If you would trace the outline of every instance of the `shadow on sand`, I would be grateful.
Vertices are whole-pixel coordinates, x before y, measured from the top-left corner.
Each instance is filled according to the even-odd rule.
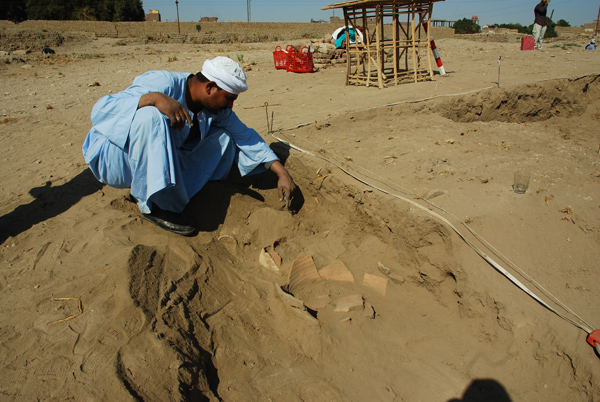
[[[45,186],[32,188],[29,192],[35,199],[28,204],[18,206],[16,209],[0,218],[0,244],[12,236],[16,236],[38,224],[54,217],[66,211],[84,197],[92,194],[102,189],[104,185],[95,178],[90,170],[87,168],[68,182],[59,186],[52,186],[52,182],[47,182]],[[197,194],[193,197],[186,209],[185,213],[197,224],[200,231],[214,231],[224,222],[232,195],[239,193],[245,194],[258,200],[264,202],[262,195],[253,189],[262,190],[277,188],[277,176],[271,172],[243,177],[235,167],[226,181],[220,182],[210,182]],[[289,155],[289,146],[281,143],[276,143],[271,146],[284,165]],[[298,211],[302,207],[304,200],[301,192],[298,188],[290,208],[293,213]]]
[[[228,179],[224,181],[207,183],[202,190],[193,197],[186,208],[185,213],[197,226],[199,231],[208,232],[216,230],[224,222],[231,199],[236,194],[244,194],[261,202],[265,201],[263,196],[255,190],[277,190],[278,176],[269,171],[260,174],[242,177],[234,164]],[[289,146],[281,143],[273,143],[271,147],[284,165],[289,155]],[[291,213],[296,213],[303,207],[304,201],[301,189],[297,188],[290,207]]]
[[[68,182],[59,186],[52,186],[52,182],[48,181],[45,186],[32,188],[29,192],[35,199],[28,204],[18,206],[12,212],[0,217],[0,244],[4,242],[8,237],[17,235],[29,229],[35,225],[54,217],[66,211],[84,197],[92,194],[102,189],[104,185],[95,178],[90,170],[86,169],[80,173]]]
[[[498,382],[492,379],[475,379],[471,383],[465,391],[461,399],[452,399],[447,402],[512,402],[512,400],[504,387]]]

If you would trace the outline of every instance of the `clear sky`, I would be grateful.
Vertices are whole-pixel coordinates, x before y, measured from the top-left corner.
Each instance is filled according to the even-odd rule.
[[[433,19],[457,20],[478,15],[481,25],[497,23],[519,23],[529,26],[533,21],[533,9],[539,0],[445,0],[434,4]],[[343,17],[341,9],[321,11],[321,8],[339,1],[291,0],[251,0],[251,22],[310,22],[311,19],[328,21],[331,15]],[[180,21],[199,21],[200,17],[218,17],[222,22],[247,20],[247,0],[178,0],[179,14]],[[552,0],[549,5],[548,15],[554,10],[553,21],[563,19],[576,26],[595,21],[598,15],[600,0]],[[175,0],[142,0],[146,14],[151,9],[158,9],[163,21],[177,21]]]

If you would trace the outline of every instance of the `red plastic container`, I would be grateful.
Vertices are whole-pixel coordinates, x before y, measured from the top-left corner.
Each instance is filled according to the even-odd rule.
[[[308,52],[308,47],[304,46],[299,52],[295,52],[293,49],[288,52],[287,66],[286,70],[289,72],[302,73],[308,73],[313,72],[313,55],[309,50]]]
[[[278,69],[285,69],[287,68],[287,64],[288,54],[290,51],[290,47],[292,52],[294,51],[293,46],[289,45],[288,44],[285,51],[281,49],[281,46],[277,46],[274,52],[273,53],[275,68]]]
[[[525,36],[521,38],[521,50],[534,50],[534,43],[535,45],[534,38],[532,37]]]

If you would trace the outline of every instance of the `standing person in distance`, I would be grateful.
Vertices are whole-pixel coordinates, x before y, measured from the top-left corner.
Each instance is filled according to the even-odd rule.
[[[535,16],[533,28],[534,46],[535,49],[540,50],[542,49],[542,45],[543,39],[547,29],[547,12],[548,4],[551,0],[541,0],[540,3],[535,6],[534,11],[534,16]]]

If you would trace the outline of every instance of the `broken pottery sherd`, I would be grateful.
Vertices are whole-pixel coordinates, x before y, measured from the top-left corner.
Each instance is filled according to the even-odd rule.
[[[289,284],[289,289],[292,294],[294,294],[296,289],[305,282],[313,280],[320,280],[321,278],[314,263],[313,259],[311,255],[304,255],[298,257],[293,263],[290,272],[288,284]]]
[[[365,273],[363,279],[362,285],[372,290],[381,296],[385,296],[387,288],[388,279],[378,276]]]
[[[354,278],[352,274],[341,260],[338,259],[318,271],[322,279],[335,281],[355,283]]]

